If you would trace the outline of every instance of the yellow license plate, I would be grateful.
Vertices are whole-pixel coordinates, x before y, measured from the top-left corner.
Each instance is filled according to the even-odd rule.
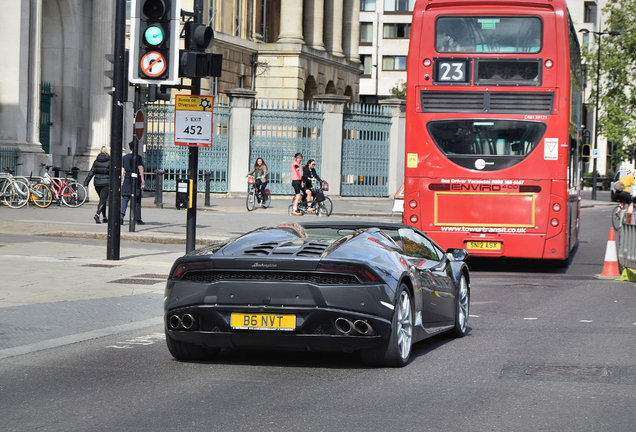
[[[296,325],[296,319],[295,315],[269,314],[259,314],[231,313],[231,326],[233,329],[252,330],[274,330],[291,331],[295,329]]]
[[[502,243],[500,242],[475,241],[469,241],[466,245],[467,250],[468,249],[489,250],[501,250],[501,247]]]

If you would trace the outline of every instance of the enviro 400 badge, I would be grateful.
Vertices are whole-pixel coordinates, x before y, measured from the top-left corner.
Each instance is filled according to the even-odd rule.
[[[214,97],[209,95],[176,95],[175,102],[175,145],[187,146],[212,147],[212,133],[213,107]]]

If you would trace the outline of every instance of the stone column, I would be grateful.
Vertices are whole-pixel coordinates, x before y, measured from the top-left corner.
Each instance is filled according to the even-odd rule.
[[[312,48],[317,50],[324,51],[323,33],[324,17],[324,0],[304,0],[304,11],[303,15],[304,31],[304,36],[306,44]]]
[[[392,118],[390,134],[389,165],[388,188],[390,196],[394,195],[404,182],[405,150],[405,113],[406,101],[399,99],[388,99],[379,101],[380,105],[391,109]]]
[[[303,36],[303,31],[302,27],[303,23],[303,5],[301,1],[297,0],[281,0],[280,19],[280,33],[277,42],[280,43],[304,43]]]
[[[351,60],[359,62],[360,60],[359,54],[360,22],[359,12],[360,2],[359,0],[344,0],[343,25],[342,35],[343,43],[343,49],[345,57]]]
[[[324,41],[326,49],[328,52],[337,57],[344,57],[342,46],[343,7],[343,0],[325,0],[324,29]]]
[[[104,76],[104,71],[113,66],[105,60],[105,54],[113,54],[114,50],[115,4],[112,0],[93,0],[91,35],[91,45],[89,118],[90,124],[87,147],[84,151],[84,155],[89,157],[89,164],[91,158],[97,155],[102,146],[110,147],[111,115],[112,107],[111,96],[105,92],[105,85],[112,85],[112,81]],[[128,141],[124,141],[124,147],[127,146]],[[126,83],[128,70],[126,73]]]
[[[238,89],[226,90],[225,92],[230,98],[230,114],[228,128],[229,141],[228,144],[228,180],[227,189],[230,197],[236,194],[244,193],[246,189],[246,182],[245,175],[249,170],[249,158],[251,130],[249,126],[251,123],[251,109],[257,92],[245,89],[236,88]]]
[[[320,176],[329,183],[330,189],[326,194],[333,195],[340,195],[341,181],[341,177],[343,129],[343,116],[345,103],[349,101],[349,97],[332,94],[314,95],[314,101],[323,103],[324,115],[322,130],[322,159],[320,162]]]

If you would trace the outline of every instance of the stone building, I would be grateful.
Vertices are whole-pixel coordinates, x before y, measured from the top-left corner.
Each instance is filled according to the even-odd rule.
[[[0,0],[4,10],[0,17],[0,44],[3,53],[0,60],[0,149],[19,149],[20,174],[39,173],[41,161],[67,169],[76,166],[85,171],[101,147],[110,145],[111,98],[103,89],[112,83],[103,73],[112,67],[105,59],[105,55],[113,52],[115,0]],[[312,101],[314,95],[329,94],[348,96],[353,103],[358,101],[361,70],[358,52],[360,0],[204,0],[204,20],[215,29],[215,42],[210,51],[223,54],[223,72],[220,78],[202,81],[202,92],[216,94],[236,88],[255,90],[258,98]],[[124,143],[132,136],[132,110],[127,102]],[[181,9],[193,11],[193,0],[182,0]]]

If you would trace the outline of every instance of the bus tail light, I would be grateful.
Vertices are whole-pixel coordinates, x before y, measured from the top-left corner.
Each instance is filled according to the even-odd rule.
[[[416,200],[410,200],[409,202],[409,206],[411,209],[415,209],[417,206],[418,205]]]
[[[559,220],[557,218],[553,218],[550,222],[551,226],[556,227],[559,225]]]
[[[417,215],[414,214],[410,216],[410,222],[414,224],[418,222],[419,219],[418,219]]]
[[[558,203],[554,203],[552,207],[552,210],[555,212],[559,212],[561,209],[561,205]]]
[[[432,64],[432,60],[427,58],[423,60],[423,65],[426,67],[430,67]]]
[[[553,67],[554,64],[552,60],[546,60],[545,63],[545,67],[549,69]]]

